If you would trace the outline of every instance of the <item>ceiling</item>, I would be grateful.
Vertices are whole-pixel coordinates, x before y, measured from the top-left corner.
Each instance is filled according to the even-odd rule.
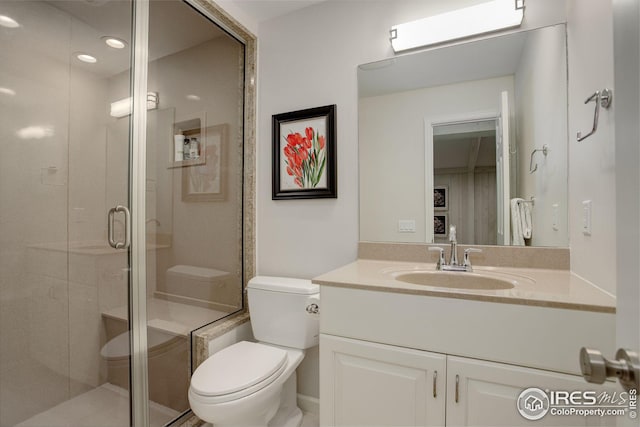
[[[69,14],[74,18],[71,35],[71,50],[75,52],[85,52],[98,57],[100,62],[91,65],[75,64],[107,78],[130,68],[131,16],[131,5],[128,1],[76,0],[51,0],[49,4]],[[179,1],[151,0],[149,11],[149,62],[192,47],[225,34],[220,28],[201,16],[198,12]],[[130,44],[121,51],[107,48],[102,40],[102,36],[115,36]]]
[[[327,0],[227,0],[222,2],[232,3],[256,22],[260,22],[275,18],[279,16],[285,15],[299,9],[310,6],[314,4],[320,3]]]
[[[131,36],[131,4],[127,1],[99,0],[49,0],[48,4],[64,11],[75,18],[70,49],[75,52],[85,52],[99,57],[99,63],[90,65],[79,63],[75,64],[94,73],[108,77],[124,71],[130,68],[130,53],[128,48],[122,51],[106,48],[101,38],[105,36],[115,36],[130,43]],[[180,1],[150,0],[149,60],[152,61],[188,48],[220,36],[225,33],[216,26],[204,19],[193,9]],[[262,22],[327,0],[223,0],[219,3],[232,3],[256,22]]]

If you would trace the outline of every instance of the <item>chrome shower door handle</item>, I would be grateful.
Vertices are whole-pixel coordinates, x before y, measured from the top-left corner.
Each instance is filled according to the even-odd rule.
[[[109,245],[115,249],[128,249],[130,246],[130,230],[131,218],[129,209],[126,206],[118,205],[114,208],[111,208],[108,213],[108,239]],[[115,240],[114,233],[115,213],[124,213],[125,220],[124,223],[124,242],[119,242]]]
[[[108,226],[108,242],[111,247],[115,249],[117,245],[117,242],[115,241],[114,234],[115,209],[116,208],[111,208],[108,212],[108,222],[107,220]]]

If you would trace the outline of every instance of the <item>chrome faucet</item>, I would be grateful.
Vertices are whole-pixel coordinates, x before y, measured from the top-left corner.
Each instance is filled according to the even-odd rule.
[[[455,225],[451,225],[449,229],[450,254],[450,259],[449,266],[458,266],[457,249],[456,229]]]
[[[438,251],[439,253],[438,261],[436,266],[436,270],[443,271],[468,272],[472,272],[473,270],[470,260],[470,253],[483,251],[481,249],[473,248],[468,248],[464,250],[463,260],[463,264],[459,264],[457,254],[456,226],[452,225],[449,230],[450,254],[449,263],[447,264],[445,260],[444,249],[440,247],[429,247],[428,251]]]

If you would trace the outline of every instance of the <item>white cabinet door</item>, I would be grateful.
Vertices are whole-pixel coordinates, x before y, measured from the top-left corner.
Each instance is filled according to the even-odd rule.
[[[320,334],[320,425],[327,426],[441,426],[445,423],[445,394],[446,355]]]
[[[561,391],[591,390],[596,391],[621,392],[613,384],[604,387],[586,383],[581,377],[472,359],[449,356],[447,360],[447,403],[446,408],[447,426],[519,426],[524,425],[547,426],[608,426],[615,425],[615,420],[611,417],[558,416],[547,413],[543,418],[536,421],[529,421],[520,415],[517,408],[517,401],[521,392],[527,388],[534,387],[544,390]]]

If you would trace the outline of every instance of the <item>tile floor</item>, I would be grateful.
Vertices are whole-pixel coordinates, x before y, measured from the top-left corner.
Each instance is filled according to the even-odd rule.
[[[301,427],[319,427],[319,418],[318,414],[310,413],[306,412],[308,413],[304,413],[302,422]]]
[[[319,418],[318,414],[317,414],[306,412],[303,413],[303,418],[302,423],[300,427],[319,427]],[[211,423],[206,423],[201,426],[202,427],[213,427]]]
[[[107,383],[60,404],[46,411],[32,417],[16,425],[16,427],[59,427],[80,426],[103,427],[121,427],[129,425],[129,399],[127,391],[116,386]],[[151,402],[150,407],[150,427],[160,427],[180,414],[176,411]]]
[[[74,398],[63,402],[16,425],[15,427],[77,427],[81,426],[102,427],[121,427],[129,425],[129,399],[127,391],[111,384],[106,383]],[[153,402],[150,402],[150,427],[159,427],[178,416],[178,412]],[[301,427],[319,427],[319,418],[317,414],[306,412],[303,416]],[[205,427],[211,424],[204,424]]]

